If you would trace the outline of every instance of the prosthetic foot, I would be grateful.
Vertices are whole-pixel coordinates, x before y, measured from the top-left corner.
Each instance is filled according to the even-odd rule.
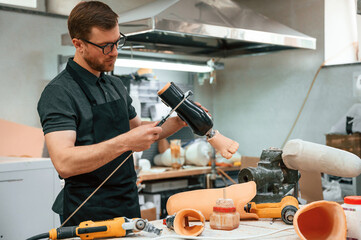
[[[219,133],[220,132],[216,130],[213,137],[207,139],[207,140],[224,158],[229,159],[230,159],[237,150],[239,146],[240,145],[236,142],[226,137]]]
[[[235,205],[237,211],[240,215],[240,219],[258,219],[257,215],[253,213],[245,213],[244,207],[247,203],[251,201],[256,194],[256,186],[255,182],[251,181],[250,182],[239,184],[235,184],[225,188],[209,189],[194,190],[192,191],[184,192],[173,195],[168,199],[166,207],[168,215],[172,215],[184,209],[189,209],[189,208],[200,211],[204,216],[206,220],[210,220],[210,215],[212,214],[214,205],[219,198],[223,198],[224,190],[228,199],[232,199]]]

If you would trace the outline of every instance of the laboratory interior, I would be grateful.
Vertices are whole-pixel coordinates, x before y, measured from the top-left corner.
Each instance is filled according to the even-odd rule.
[[[0,74],[0,240],[73,239],[281,239],[287,240],[306,239],[361,239],[361,0],[97,0],[0,0]]]

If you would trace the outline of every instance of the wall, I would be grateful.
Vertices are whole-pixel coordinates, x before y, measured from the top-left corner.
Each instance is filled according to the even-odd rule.
[[[40,127],[40,121],[36,110],[37,102],[44,87],[57,73],[57,54],[72,55],[75,50],[71,47],[61,46],[61,39],[60,35],[67,32],[66,19],[46,17],[42,16],[26,14],[4,11],[0,11],[0,51],[2,54],[0,61],[0,118],[34,127]]]
[[[0,10],[0,30],[1,34],[0,43],[0,50],[3,54],[0,60],[0,119],[2,119],[36,127],[41,127],[39,118],[36,109],[38,101],[42,91],[48,82],[56,76],[58,72],[58,55],[70,56],[74,54],[75,50],[72,46],[61,46],[61,34],[67,33],[67,26],[66,19],[18,13]],[[155,70],[154,73],[158,80],[165,82],[169,81],[191,83],[190,73],[169,71]],[[136,71],[138,69],[117,68],[117,74],[124,74]]]
[[[310,0],[306,1],[286,0],[263,1],[259,0],[242,1],[246,4],[267,16],[310,36],[317,38],[317,50],[290,50],[264,55],[232,58],[222,60],[225,64],[225,69],[217,72],[217,85],[206,83],[201,86],[195,80],[195,100],[200,102],[209,109],[214,118],[215,128],[225,135],[239,142],[241,155],[260,156],[262,149],[272,147],[281,147],[295,119],[314,76],[323,60],[323,4],[324,0]],[[75,49],[60,45],[60,35],[67,31],[65,19],[52,18],[4,11],[0,11],[0,49],[3,55],[0,59],[0,118],[32,126],[40,127],[39,119],[36,110],[37,101],[44,87],[57,73],[57,54],[72,55]],[[317,79],[303,113],[291,137],[325,144],[325,134],[357,100],[352,95],[352,80],[353,72],[358,71],[358,65],[323,68]]]
[[[224,59],[225,69],[217,72],[217,84],[212,86],[208,84],[201,86],[197,82],[195,87],[200,103],[212,101],[211,108],[215,121],[215,128],[225,135],[239,142],[240,146],[239,151],[242,155],[251,156],[260,156],[262,150],[271,147],[281,147],[297,115],[315,74],[322,63],[324,54],[323,48],[324,36],[323,18],[324,0],[299,1],[295,0],[283,0],[267,1],[255,0],[253,1],[242,1],[247,5],[267,16],[307,35],[317,38],[317,50],[290,50],[263,55]],[[352,84],[353,72],[358,70],[360,65],[350,65],[322,69],[316,80],[307,103],[290,139],[299,138],[308,141],[325,144],[325,135],[330,129],[357,100],[352,95]]]

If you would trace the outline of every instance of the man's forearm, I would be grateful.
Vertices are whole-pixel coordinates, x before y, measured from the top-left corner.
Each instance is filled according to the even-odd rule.
[[[60,176],[67,178],[72,176],[90,172],[97,169],[102,166],[111,161],[125,152],[130,151],[143,151],[149,148],[153,143],[159,139],[162,128],[153,126],[152,124],[147,124],[147,125],[136,127],[125,133],[119,135],[113,138],[103,142],[91,145],[81,146],[74,146],[76,139],[76,131],[64,131],[52,132],[45,135],[45,139],[48,147],[49,153],[54,165]]]
[[[163,131],[162,132],[160,135],[160,139],[169,137],[170,136],[181,129],[182,128],[186,126],[186,123],[183,121],[177,116],[178,117],[172,117],[168,119],[165,122],[162,126]]]
[[[95,144],[83,146],[70,146],[62,148],[62,151],[52,151],[49,148],[49,152],[54,165],[61,177],[66,178],[77,175],[90,172],[95,170],[106,164],[122,154],[123,153],[130,150],[124,145],[120,143],[126,142],[125,136],[119,135],[119,136],[103,142]]]

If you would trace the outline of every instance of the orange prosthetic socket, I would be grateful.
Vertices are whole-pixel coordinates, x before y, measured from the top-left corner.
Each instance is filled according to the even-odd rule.
[[[299,237],[303,240],[311,240],[342,239],[346,239],[347,232],[346,217],[342,208],[341,205],[335,202],[325,201],[316,201],[305,206],[297,211],[294,217],[293,224],[295,230]]]
[[[190,236],[199,236],[203,231],[205,227],[205,218],[201,212],[193,209],[183,209],[176,213],[173,224],[174,230],[177,234],[181,235]],[[190,225],[189,222],[190,222],[189,218],[195,219],[197,221],[201,222],[201,225]]]
[[[228,199],[232,199],[236,207],[236,211],[240,214],[240,219],[258,219],[257,215],[253,213],[245,213],[244,206],[253,199],[256,194],[256,186],[255,182],[251,181],[250,182],[239,184],[235,184],[225,188],[211,189],[206,189],[196,190],[174,194],[168,199],[166,208],[168,213],[168,215],[172,215],[184,209],[191,208],[202,212],[206,220],[209,220],[211,215],[213,211],[213,208],[217,200],[224,197],[223,193],[226,192],[226,196]]]
[[[216,130],[214,136],[211,137],[206,140],[214,147],[216,151],[220,152],[220,153],[224,158],[229,159],[231,158],[234,153],[236,153],[237,149],[238,149],[239,145],[238,143],[220,134],[218,130]]]

